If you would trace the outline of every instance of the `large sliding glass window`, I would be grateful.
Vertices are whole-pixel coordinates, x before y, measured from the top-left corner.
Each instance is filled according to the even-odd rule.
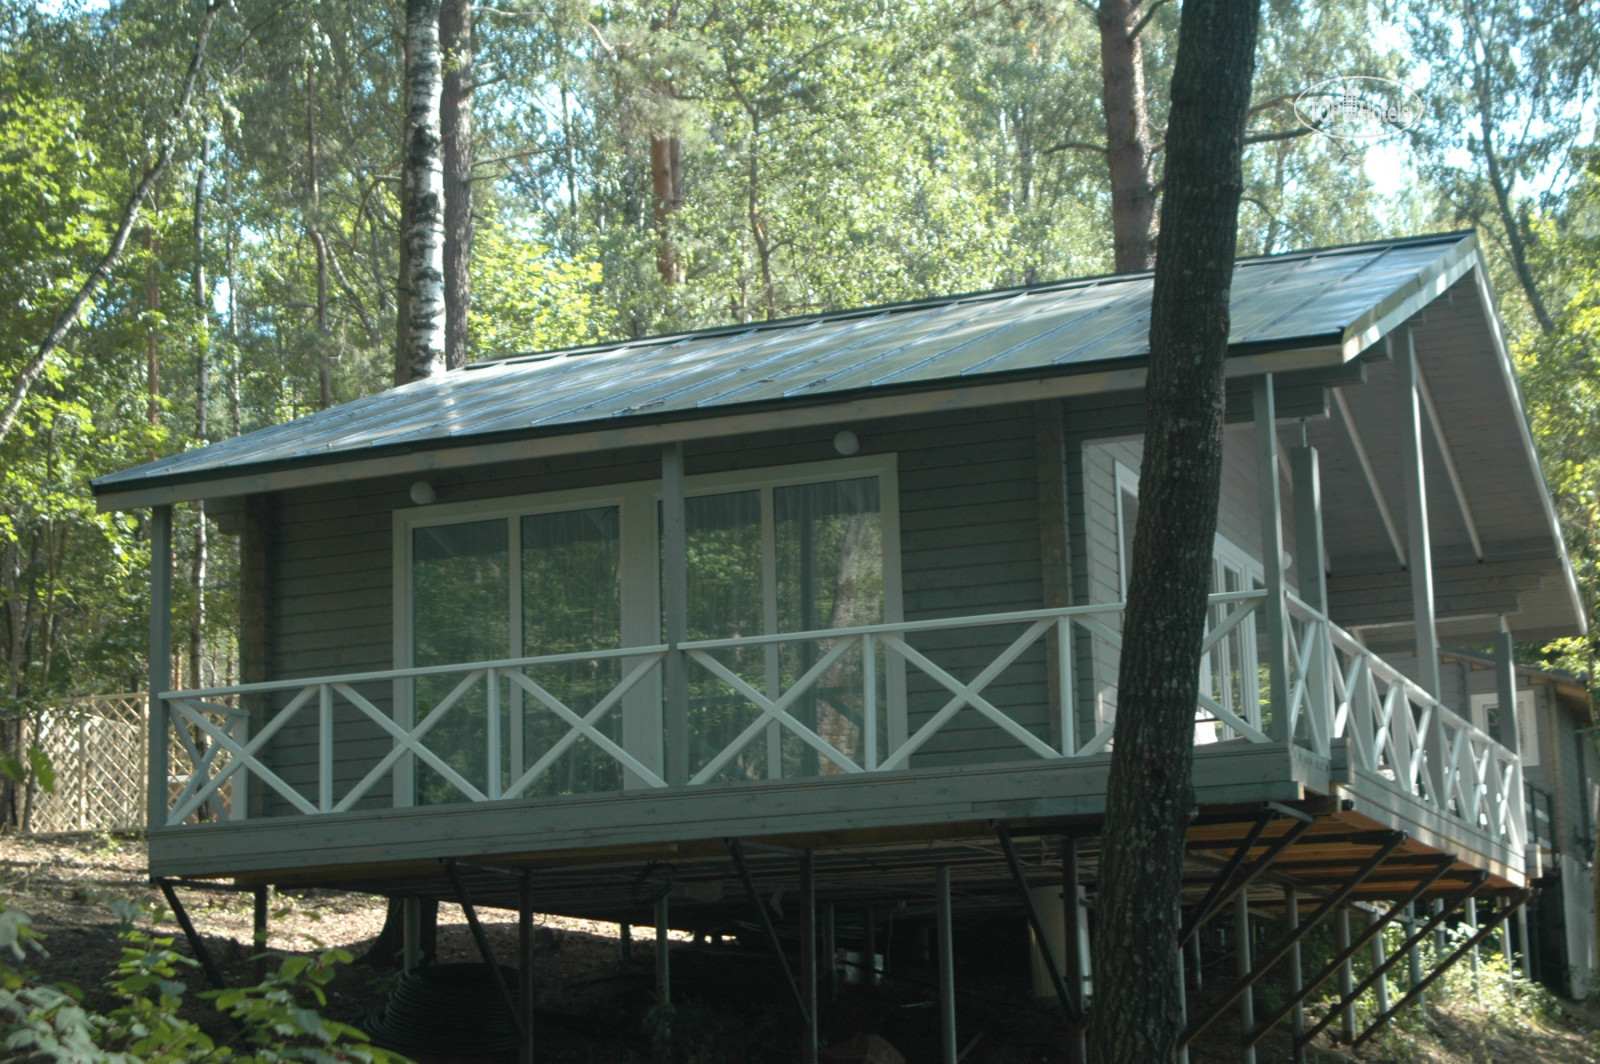
[[[401,514],[407,573],[398,590],[409,597],[409,622],[397,664],[431,666],[590,652],[657,643],[662,630],[660,486],[643,482],[611,490],[462,506],[455,521],[443,507]],[[883,479],[891,458],[691,478],[686,500],[688,635],[691,642],[869,625],[898,617],[894,552],[887,553]],[[502,794],[532,773],[518,793],[529,796],[609,792],[642,782],[545,704],[552,699],[581,717],[598,705],[639,662],[634,658],[610,658],[525,666],[521,685],[501,675],[498,754],[489,753],[487,682],[468,689],[426,734],[426,745],[485,795]],[[763,722],[758,706],[707,669],[689,665],[690,774],[722,757],[715,779],[806,777],[837,768],[787,729]],[[799,721],[860,764],[865,724],[861,647],[852,645],[788,710]],[[778,698],[834,648],[833,640],[819,639],[712,650],[715,658],[766,697]],[[595,722],[599,731],[659,774],[663,744],[662,684],[658,676],[647,678]],[[417,678],[408,693],[411,718],[419,721],[462,683],[465,673]],[[425,804],[463,800],[446,776],[418,759],[415,766],[415,800]],[[888,717],[885,668],[877,669],[879,720]]]

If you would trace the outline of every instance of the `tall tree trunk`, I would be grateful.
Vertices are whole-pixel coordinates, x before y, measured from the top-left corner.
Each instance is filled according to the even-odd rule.
[[[402,319],[402,351],[410,380],[441,373],[445,368],[444,202],[440,125],[442,70],[439,36],[440,0],[406,0],[407,61],[405,76],[406,119],[403,160],[407,214],[402,235],[406,248],[407,269],[402,281],[409,309]]]
[[[195,416],[195,436],[202,445],[209,442],[208,411],[211,333],[210,324],[212,296],[205,264],[206,247],[205,218],[208,178],[208,140],[202,138],[198,154],[192,213],[195,255],[192,279],[193,298],[197,316],[197,349]],[[205,686],[201,681],[205,626],[207,618],[208,529],[204,499],[193,503],[196,517],[195,549],[191,577],[196,601],[190,629],[189,654],[191,680],[196,687]]]
[[[1511,203],[1513,175],[1509,176],[1503,172],[1495,142],[1495,125],[1493,113],[1495,95],[1487,62],[1480,56],[1479,49],[1486,50],[1493,46],[1484,38],[1473,7],[1468,3],[1464,22],[1474,39],[1466,45],[1473,61],[1475,88],[1478,102],[1482,149],[1489,183],[1495,198],[1496,209],[1506,240],[1506,246],[1513,272],[1527,299],[1542,333],[1547,336],[1555,332],[1556,327],[1527,261],[1529,235]]]
[[[1115,271],[1122,273],[1150,269],[1155,255],[1155,197],[1150,136],[1139,33],[1142,28],[1141,0],[1101,0],[1096,17],[1101,41],[1102,97],[1107,139],[1106,148],[1112,195],[1112,217]]]
[[[160,288],[156,238],[152,230],[144,229],[141,235],[148,256],[145,281],[145,295],[146,309],[151,318],[147,333],[146,356],[147,419],[150,425],[158,425],[160,418],[160,397],[161,391],[159,353],[160,347],[160,331],[156,323],[156,316],[160,309]]]
[[[662,282],[670,287],[683,281],[681,266],[671,233],[672,218],[683,206],[681,141],[671,129],[661,129],[650,132],[650,153],[654,204],[653,213],[658,239],[657,268]],[[670,31],[678,4],[674,3],[667,12],[651,20],[651,29],[654,34]],[[658,85],[659,91],[668,98],[676,96],[671,80],[666,80]]]
[[[205,55],[211,29],[217,15],[231,0],[210,0],[202,16],[186,75],[165,127],[159,138],[156,158],[142,176],[126,203],[109,248],[62,311],[26,366],[13,383],[9,400],[0,414],[0,443],[6,439],[32,386],[54,352],[65,338],[96,291],[107,281],[118,262],[136,225],[140,209],[170,164],[178,137],[188,112]]]
[[[1194,808],[1192,784],[1194,714],[1222,465],[1225,357],[1229,331],[1228,310],[1241,190],[1241,153],[1259,20],[1259,0],[1187,0],[1183,7],[1172,87],[1161,253],[1154,277],[1141,490],[1118,682],[1118,702],[1098,891],[1093,1040],[1099,1061],[1171,1061],[1180,1022],[1177,952],[1178,910],[1186,833]]]
[[[319,381],[319,402],[321,410],[333,406],[331,383],[331,348],[328,321],[328,291],[329,253],[322,225],[320,206],[320,157],[316,113],[316,77],[314,65],[307,69],[306,92],[307,166],[310,201],[306,229],[316,255],[317,273],[316,315]]]
[[[474,234],[472,170],[473,64],[473,30],[470,0],[445,0],[440,17],[440,41],[446,65],[442,90],[441,123],[443,154],[444,210],[445,361],[448,368],[461,368],[468,360],[471,299],[470,265]]]

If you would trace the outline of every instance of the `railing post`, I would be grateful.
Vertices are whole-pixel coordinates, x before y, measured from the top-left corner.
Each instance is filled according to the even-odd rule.
[[[331,812],[333,808],[334,766],[333,734],[334,728],[333,695],[332,687],[325,683],[319,685],[319,769],[318,773],[319,789],[319,811],[325,813]]]
[[[150,524],[150,609],[148,663],[149,721],[147,826],[152,829],[164,826],[167,818],[168,794],[169,722],[168,707],[161,697],[170,688],[171,648],[172,509],[170,505],[152,506]]]
[[[1275,741],[1291,740],[1288,633],[1283,560],[1282,505],[1279,475],[1279,442],[1277,433],[1273,376],[1266,373],[1255,380],[1252,390],[1253,415],[1255,421],[1257,492],[1261,526],[1261,558],[1267,594],[1262,613],[1270,696],[1271,724],[1266,733]]]
[[[1076,691],[1072,665],[1072,657],[1074,652],[1071,616],[1064,616],[1058,619],[1056,628],[1060,699],[1059,703],[1061,751],[1065,757],[1075,757],[1078,747],[1076,721]]]
[[[1312,609],[1327,618],[1328,609],[1318,451],[1303,441],[1302,446],[1290,449],[1290,460],[1298,562],[1299,589],[1301,597]],[[1308,630],[1314,623],[1316,632],[1307,631],[1307,638],[1314,640],[1314,649],[1310,659],[1310,675],[1307,679],[1307,694],[1311,711],[1318,715],[1320,730],[1317,752],[1325,756],[1330,753],[1334,708],[1334,690],[1331,670],[1336,664],[1328,625],[1325,621],[1308,623]]]
[[[500,798],[502,793],[501,750],[502,745],[500,712],[499,671],[491,668],[485,674],[487,715],[486,722],[486,767],[485,794],[491,801]]]
[[[869,632],[862,636],[863,712],[864,747],[865,767],[867,771],[875,771],[878,765],[877,691],[876,642]]]
[[[664,662],[666,694],[666,779],[671,786],[682,786],[688,783],[688,724],[686,658],[679,645],[687,639],[687,541],[683,443],[679,442],[665,446],[662,453],[662,518],[664,617],[665,641],[668,646]]]
[[[1520,747],[1520,722],[1517,717],[1515,664],[1512,632],[1502,616],[1500,630],[1496,634],[1494,644],[1499,733],[1493,736],[1516,757],[1514,777],[1502,782],[1508,793],[1505,797],[1510,804],[1509,816],[1513,846],[1519,842],[1524,846],[1530,878],[1540,875],[1540,853],[1537,841],[1529,836]]]

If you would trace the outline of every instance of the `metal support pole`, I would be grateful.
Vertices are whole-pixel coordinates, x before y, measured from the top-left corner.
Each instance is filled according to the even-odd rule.
[[[168,773],[169,717],[167,704],[160,696],[170,689],[171,673],[172,527],[172,509],[170,505],[152,506],[150,522],[150,606],[148,660],[148,711],[149,727],[148,762],[147,827],[155,828],[166,825],[169,797]]]
[[[500,967],[481,925],[467,887],[452,859],[444,862],[446,873],[451,882],[477,948],[490,973],[502,1001],[516,1028],[520,1045],[526,1034],[517,1003],[506,983]]]
[[[800,856],[800,894],[801,920],[800,957],[802,1001],[805,1020],[802,1031],[801,1064],[816,1064],[820,1047],[818,1017],[818,932],[815,869],[815,859],[812,852],[806,851]]]
[[[864,936],[866,947],[866,958],[868,975],[867,982],[869,986],[879,985],[880,977],[877,948],[876,910],[870,906],[864,912]]]
[[[1291,990],[1295,998],[1292,1008],[1292,1036],[1297,1040],[1304,1034],[1304,1006],[1301,997],[1304,986],[1302,956],[1298,938],[1296,938],[1290,957]],[[1285,888],[1285,917],[1288,933],[1292,936],[1297,935],[1300,927],[1299,902],[1299,893],[1293,886]],[[1303,1046],[1296,1040],[1292,1054],[1295,1064],[1304,1064],[1306,1054]]]
[[[1389,1009],[1389,998],[1387,977],[1383,974],[1386,968],[1386,955],[1380,919],[1375,913],[1368,917],[1372,924],[1378,925],[1377,933],[1372,935],[1370,944],[1372,969],[1378,976],[1374,989],[1377,1010],[1381,1013]],[[1413,984],[1417,978],[1413,973]]]
[[[1416,933],[1416,916],[1414,903],[1407,906],[1407,916],[1408,932],[1413,940],[1408,950],[1408,964],[1411,988],[1414,990],[1422,980],[1422,968],[1420,948],[1420,937]],[[1426,995],[1420,993],[1416,995],[1419,1018],[1426,1020]],[[1388,1012],[1387,1007],[1379,1007],[1380,1014]]]
[[[1481,961],[1479,947],[1474,944],[1471,955],[1472,977],[1475,1002],[1480,1009],[1483,1005],[1481,978]],[[1477,917],[1476,898],[1467,901],[1466,918],[1470,931],[1475,935],[1479,928]]]
[[[624,965],[630,964],[633,958],[632,925],[630,921],[622,921],[619,925],[619,961]]]
[[[1516,927],[1516,940],[1521,946],[1520,963],[1521,970],[1524,980],[1530,983],[1534,982],[1533,944],[1529,936],[1529,931],[1525,907],[1519,907],[1515,913]]]
[[[267,966],[265,954],[269,939],[269,886],[257,886],[253,892],[253,949],[255,958],[253,968],[258,982],[265,978]]]
[[[671,1000],[670,953],[670,914],[668,898],[664,895],[655,902],[655,991],[658,1004],[670,1006]]]
[[[1038,946],[1039,952],[1064,1011],[1070,1018],[1077,1020],[1082,1018],[1068,989],[1050,941],[1034,903],[1032,894],[1015,851],[1007,824],[996,825],[996,831],[1014,881],[1023,901],[1024,911]]]
[[[836,907],[831,901],[823,905],[823,942],[821,954],[826,973],[828,992],[830,1000],[837,1000],[839,990],[837,947]]]
[[[535,1028],[534,948],[533,892],[531,871],[523,871],[518,886],[519,980],[519,985],[522,1025],[520,1042],[519,1064],[533,1064]]]
[[[1255,1030],[1253,987],[1249,977],[1253,967],[1248,891],[1241,891],[1235,896],[1236,966],[1237,976],[1246,983],[1238,999],[1239,1023],[1242,1033]],[[1241,1046],[1241,1061],[1245,1064],[1255,1064],[1256,1054],[1254,1045]],[[1185,1045],[1189,1042],[1186,1037],[1179,1045]]]
[[[1180,1025],[1180,1030],[1188,1027],[1187,977],[1185,969],[1185,947],[1180,943],[1175,947],[1176,955],[1176,975]],[[1177,1054],[1176,1064],[1190,1064],[1190,1057],[1188,1045],[1179,1046]],[[1176,903],[1177,922],[1181,925],[1182,920],[1181,896]]]
[[[1191,953],[1190,965],[1193,971],[1193,989],[1197,993],[1203,990],[1203,961],[1200,937],[1198,933],[1190,939],[1188,946]]]
[[[1444,974],[1456,961],[1493,932],[1496,925],[1510,915],[1510,911],[1502,910],[1493,917],[1489,926],[1483,928],[1438,965],[1424,978],[1399,1002],[1389,1010],[1376,1017],[1372,1023],[1353,1043],[1353,1047],[1357,1047],[1386,1025],[1391,1018],[1411,1003],[1413,999],[1421,996],[1432,982]],[[1519,911],[1531,895],[1531,891],[1523,890],[1510,904]]]
[[[1089,1006],[1085,986],[1088,974],[1084,960],[1087,945],[1080,920],[1083,914],[1080,898],[1078,839],[1074,836],[1063,836],[1062,841],[1062,903],[1064,908],[1065,936],[1064,978],[1076,1015],[1082,1017]],[[1082,1021],[1071,1024],[1067,1036],[1067,1056],[1069,1064],[1087,1064],[1086,1026]]]
[[[1418,684],[1435,700],[1440,696],[1440,667],[1423,443],[1422,412],[1413,329],[1407,329],[1403,344],[1396,344],[1395,360],[1402,411],[1401,427],[1404,434],[1399,454],[1404,476],[1406,521]],[[1442,715],[1432,712],[1420,740],[1427,754],[1425,770],[1429,792],[1442,807],[1448,801],[1443,791],[1448,750],[1445,744]]]
[[[662,540],[664,639],[669,648],[663,661],[666,692],[666,757],[667,779],[672,786],[682,786],[688,783],[688,723],[687,662],[678,644],[687,639],[687,533],[684,488],[684,446],[681,442],[664,446],[662,454]]]
[[[1339,983],[1341,1000],[1344,1004],[1340,1010],[1341,1032],[1346,1043],[1355,1038],[1355,1018],[1354,1005],[1351,992],[1354,984],[1353,968],[1347,955],[1340,967]],[[1348,906],[1341,906],[1338,912],[1336,942],[1342,954],[1349,954],[1351,937]]]
[[[186,910],[176,894],[171,882],[160,878],[157,882],[208,980],[216,990],[226,989],[226,984],[220,971],[203,941],[197,932]]]
[[[1261,632],[1264,642],[1263,664],[1268,667],[1271,717],[1267,733],[1276,741],[1289,741],[1289,625],[1283,563],[1282,501],[1278,466],[1279,442],[1277,435],[1273,375],[1265,374],[1255,380],[1252,391],[1253,413],[1255,425],[1257,489],[1261,526],[1261,554],[1267,597],[1261,608]]]
[[[941,1064],[959,1064],[957,1044],[955,986],[953,946],[953,929],[950,869],[941,863],[936,870],[938,953],[938,972],[941,1030]]]
[[[806,1001],[791,969],[767,907],[760,897],[743,855],[743,849],[738,839],[729,839],[727,844],[737,872],[751,904],[755,907],[770,945],[804,1018],[809,1023]]]

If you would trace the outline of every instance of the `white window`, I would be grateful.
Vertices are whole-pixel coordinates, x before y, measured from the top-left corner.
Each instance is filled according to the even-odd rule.
[[[1532,689],[1523,689],[1516,692],[1516,711],[1521,760],[1525,767],[1539,766],[1540,760],[1535,694]],[[1492,735],[1499,735],[1498,693],[1484,693],[1472,695],[1470,700],[1471,718],[1474,725]]]
[[[395,667],[456,664],[657,644],[661,640],[660,482],[636,483],[395,512]],[[686,480],[689,639],[714,639],[846,627],[900,619],[898,508],[893,454],[695,477]],[[691,773],[735,737],[756,711],[703,670],[690,669]],[[538,705],[527,704],[513,684],[502,711],[507,750],[499,771],[503,780],[515,779],[567,734],[569,726]],[[658,677],[629,693],[600,723],[601,730],[655,772],[662,768],[661,693]],[[429,735],[429,747],[480,789],[487,779],[484,694],[443,718]],[[526,675],[580,715],[611,691],[631,665],[627,658],[529,667]],[[770,697],[804,673],[827,648],[809,641],[715,653],[723,663]],[[528,794],[605,792],[637,784],[610,756],[580,737]],[[859,661],[856,676],[829,677],[797,711],[843,751],[859,739],[859,692]],[[827,769],[774,727],[729,769],[734,776],[813,774]],[[448,694],[461,676],[422,678],[396,698],[402,720]],[[427,765],[418,765],[415,788],[418,801],[455,800],[458,793]]]

